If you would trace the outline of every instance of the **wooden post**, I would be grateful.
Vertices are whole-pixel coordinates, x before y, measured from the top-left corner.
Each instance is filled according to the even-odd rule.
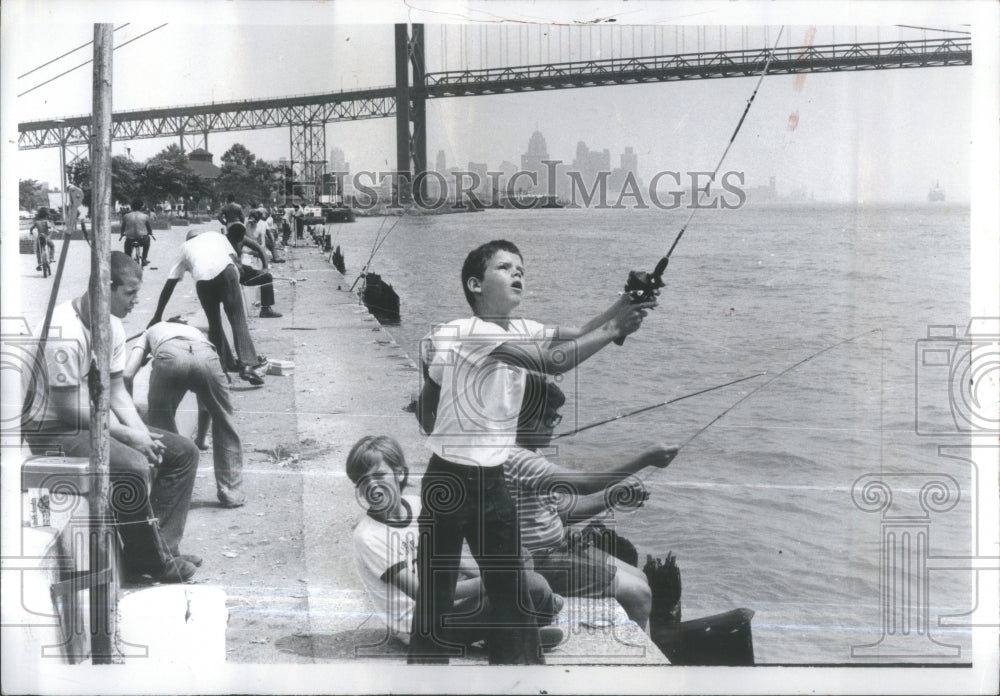
[[[93,225],[90,281],[89,285],[92,349],[89,383],[90,407],[91,467],[94,483],[91,496],[91,518],[94,522],[91,532],[91,570],[100,580],[91,588],[90,598],[92,662],[96,664],[110,664],[112,656],[116,597],[112,580],[107,571],[110,567],[110,555],[113,551],[114,528],[110,523],[109,507],[110,415],[110,367],[111,335],[109,314],[110,276],[110,240],[113,24],[94,24],[93,98],[91,155]]]

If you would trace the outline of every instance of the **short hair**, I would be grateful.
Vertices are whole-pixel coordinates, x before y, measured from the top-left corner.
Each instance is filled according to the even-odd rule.
[[[138,197],[137,199],[133,200],[131,205],[132,209],[137,211],[143,209],[144,205],[144,201]]]
[[[226,198],[227,203],[228,202],[235,202],[235,196],[232,194],[228,194]]]
[[[532,439],[538,436],[538,425],[548,409],[557,410],[565,404],[566,400],[565,394],[556,383],[537,373],[526,372],[524,395],[518,418],[516,441],[521,445],[533,445]]]
[[[113,250],[110,256],[110,271],[112,286],[114,288],[122,285],[128,280],[132,278],[142,280],[142,271],[140,266],[128,255],[121,251]]]
[[[42,205],[36,212],[35,220],[40,220],[47,219],[48,215],[48,209]]]
[[[523,256],[516,245],[506,240],[494,240],[481,245],[470,252],[466,258],[462,268],[461,278],[463,290],[468,303],[475,309],[474,300],[474,294],[468,289],[468,280],[473,277],[481,280],[485,273],[488,263],[498,251],[504,251],[518,255],[523,260]]]
[[[346,474],[356,487],[364,477],[382,461],[395,471],[407,471],[404,454],[400,445],[396,440],[388,436],[364,436],[354,444],[348,455],[346,465]]]
[[[234,247],[245,238],[247,229],[244,224],[239,222],[234,222],[229,224],[226,230],[226,237]]]

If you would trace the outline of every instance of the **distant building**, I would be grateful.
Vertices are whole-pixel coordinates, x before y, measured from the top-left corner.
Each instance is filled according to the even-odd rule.
[[[527,152],[521,155],[521,171],[534,172],[537,178],[537,185],[533,187],[527,177],[522,177],[516,182],[518,192],[531,193],[548,193],[546,184],[548,175],[548,171],[543,162],[550,159],[545,139],[541,133],[535,130],[530,137]]]
[[[602,151],[591,151],[584,142],[580,141],[577,145],[575,157],[570,170],[579,173],[583,184],[589,189],[593,187],[599,176],[603,171],[607,177],[611,171],[609,148]]]
[[[776,181],[774,176],[769,177],[769,184],[765,186],[746,187],[744,190],[746,194],[748,202],[754,203],[775,201],[778,197],[776,187]]]
[[[608,188],[612,191],[620,193],[625,187],[630,175],[635,185],[641,188],[642,183],[638,176],[638,159],[632,147],[628,146],[620,156],[620,166],[612,171],[609,180]]]
[[[200,178],[210,180],[216,180],[221,174],[222,170],[213,163],[213,154],[201,148],[198,148],[188,153],[188,167],[191,172]]]
[[[435,171],[442,173],[447,172],[446,158],[444,150],[439,150],[436,156]]]

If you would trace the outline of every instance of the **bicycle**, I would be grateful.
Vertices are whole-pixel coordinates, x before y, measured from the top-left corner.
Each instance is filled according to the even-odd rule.
[[[49,248],[50,241],[46,235],[39,234],[36,240],[37,250],[38,270],[41,270],[43,278],[47,278],[52,274],[51,269],[51,262]]]
[[[144,267],[143,256],[143,251],[144,247],[140,240],[128,238],[125,238],[124,248],[124,252],[131,257],[140,268]],[[149,235],[149,240],[155,240],[155,236]],[[147,246],[151,243],[147,242]]]

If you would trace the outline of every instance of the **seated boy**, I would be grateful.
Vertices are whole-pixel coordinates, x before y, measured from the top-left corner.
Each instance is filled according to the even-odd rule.
[[[595,547],[569,546],[565,525],[584,521],[611,508],[615,499],[643,502],[649,494],[644,491],[632,492],[619,496],[607,495],[607,489],[615,484],[632,486],[641,485],[638,481],[622,482],[647,467],[666,468],[676,455],[677,449],[657,445],[633,459],[606,471],[583,471],[564,468],[549,461],[537,451],[549,446],[555,425],[562,419],[558,409],[566,402],[560,387],[536,375],[529,375],[524,402],[518,425],[517,447],[513,449],[504,465],[508,488],[517,501],[522,543],[532,556],[535,570],[546,578],[555,591],[567,596],[601,597],[613,596],[639,626],[645,628],[651,610],[651,593],[646,576],[641,570],[606,554]]]
[[[408,644],[414,603],[419,581],[416,566],[418,529],[417,520],[420,513],[420,499],[414,496],[403,495],[409,473],[398,442],[386,436],[367,436],[358,441],[349,453],[346,466],[347,474],[367,508],[367,514],[355,528],[353,534],[358,572],[381,618],[393,636]],[[460,576],[456,591],[456,603],[451,613],[454,619],[440,635],[448,643],[467,646],[484,639],[487,633],[486,619],[490,610],[484,599],[484,587],[476,564],[466,552],[462,558]],[[544,578],[528,571],[528,589],[539,624],[549,624],[564,604],[562,598],[552,593]],[[555,647],[562,639],[562,632],[553,626],[542,629],[542,647]]]
[[[433,453],[421,483],[422,507],[418,558],[420,579],[410,650],[410,663],[444,663],[448,652],[441,638],[442,617],[453,605],[461,543],[467,540],[481,571],[497,627],[488,640],[491,664],[529,664],[543,661],[538,648],[538,633],[524,607],[521,549],[515,506],[504,480],[503,465],[514,442],[526,370],[555,374],[568,371],[616,339],[636,331],[652,302],[634,305],[624,296],[579,329],[558,328],[550,332],[541,324],[514,316],[525,291],[523,259],[516,245],[499,239],[474,249],[466,258],[461,275],[463,290],[475,316],[438,326],[422,344],[422,361],[426,376],[417,412]]]

